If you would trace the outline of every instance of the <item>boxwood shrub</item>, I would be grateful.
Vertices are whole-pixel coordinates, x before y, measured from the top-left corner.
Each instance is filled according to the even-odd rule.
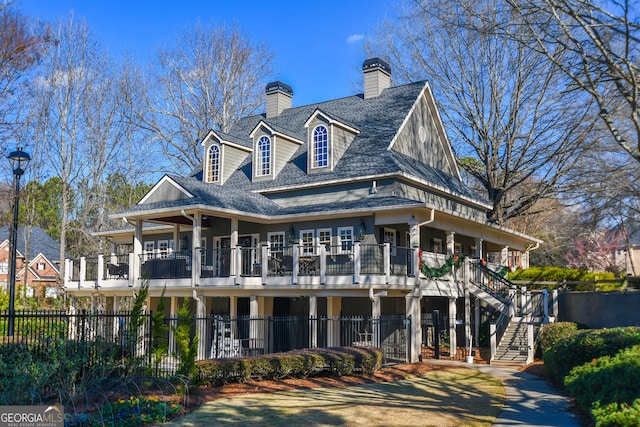
[[[640,344],[620,351],[615,356],[604,356],[572,369],[563,381],[567,390],[574,398],[579,408],[586,413],[591,413],[595,420],[597,425],[637,425],[640,413],[638,403],[640,396]],[[628,424],[627,421],[634,419],[636,424]]]
[[[571,322],[558,322],[554,323],[544,324],[540,330],[536,344],[536,357],[541,358],[545,352],[557,344],[567,340],[578,331],[578,324]]]
[[[196,366],[199,384],[214,386],[235,382],[244,382],[250,380],[298,378],[333,375],[371,374],[382,366],[382,353],[379,349],[371,348],[362,348],[343,347],[335,348],[309,349],[259,356],[229,359],[219,359],[199,361]]]
[[[558,342],[544,353],[543,358],[546,371],[555,382],[562,384],[564,379],[574,367],[582,365],[599,357],[616,355],[620,350],[640,344],[640,327],[622,327],[618,328],[593,330],[581,330],[562,341]]]

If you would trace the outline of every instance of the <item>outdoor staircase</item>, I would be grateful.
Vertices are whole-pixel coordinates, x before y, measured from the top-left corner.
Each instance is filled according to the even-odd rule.
[[[512,317],[500,341],[497,346],[495,355],[491,362],[492,365],[507,366],[521,366],[526,365],[528,361],[529,347],[527,336],[528,323],[524,317]]]

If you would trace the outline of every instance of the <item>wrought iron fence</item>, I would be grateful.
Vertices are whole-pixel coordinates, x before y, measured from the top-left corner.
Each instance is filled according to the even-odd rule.
[[[212,316],[194,317],[187,321],[192,336],[197,335],[199,344],[198,359],[230,358],[262,355],[316,347],[370,346],[382,349],[385,363],[408,360],[411,334],[410,323],[405,316],[318,318],[292,316],[286,317],[232,317]],[[83,348],[89,348],[92,364],[103,364],[115,360],[135,359],[158,375],[169,375],[175,373],[180,363],[180,352],[175,333],[179,318],[163,316],[162,321],[166,327],[160,336],[154,326],[154,317],[151,313],[143,314],[137,318],[127,311],[93,313],[86,311],[73,313],[58,311],[18,311],[15,316],[15,332],[13,336],[7,336],[8,311],[0,313],[0,340],[1,344],[18,343],[44,349],[54,340],[67,340],[86,344]]]

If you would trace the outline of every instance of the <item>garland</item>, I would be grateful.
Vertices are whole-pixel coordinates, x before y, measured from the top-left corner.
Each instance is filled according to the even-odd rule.
[[[453,267],[459,267],[462,262],[467,258],[463,255],[454,254],[449,257],[441,267],[435,268],[428,267],[422,260],[422,252],[420,249],[419,256],[419,268],[422,274],[429,278],[439,278],[451,272]]]

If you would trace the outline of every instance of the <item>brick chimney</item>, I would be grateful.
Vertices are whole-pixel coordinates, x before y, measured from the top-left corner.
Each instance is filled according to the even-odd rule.
[[[379,96],[384,89],[390,87],[391,81],[391,70],[389,65],[382,59],[376,57],[365,60],[362,68],[364,76],[364,98],[367,99]]]
[[[276,117],[285,109],[291,108],[292,104],[293,91],[291,87],[279,81],[275,81],[267,84],[266,89],[266,118]]]

